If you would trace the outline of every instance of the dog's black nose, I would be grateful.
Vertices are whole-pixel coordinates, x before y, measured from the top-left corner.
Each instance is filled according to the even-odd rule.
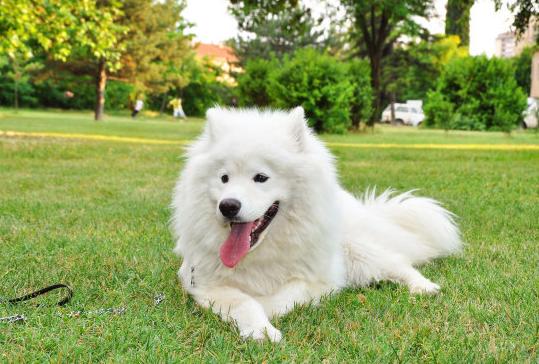
[[[238,200],[228,198],[230,199],[225,199],[221,201],[219,205],[219,209],[223,215],[224,216],[228,218],[232,218],[236,216],[240,210],[241,208],[241,204]]]

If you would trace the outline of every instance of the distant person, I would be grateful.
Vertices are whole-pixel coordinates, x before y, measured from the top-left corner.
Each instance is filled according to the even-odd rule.
[[[238,105],[238,100],[234,95],[231,100],[231,106],[233,107],[237,107]]]
[[[175,118],[179,118],[186,119],[186,116],[183,110],[182,105],[182,99],[178,97],[173,99],[169,102],[169,107],[170,105],[173,109],[173,117]]]
[[[133,117],[131,118],[136,118],[137,114],[143,109],[144,104],[143,100],[139,98],[140,99],[137,99],[135,104],[134,109],[131,116]]]

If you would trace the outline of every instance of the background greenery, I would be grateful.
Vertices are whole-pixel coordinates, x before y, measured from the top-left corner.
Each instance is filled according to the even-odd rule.
[[[418,19],[431,20],[434,16],[432,0],[375,0],[322,2],[323,14],[317,15],[307,2],[298,0],[260,1],[248,0],[229,0],[229,10],[238,22],[239,34],[227,42],[239,58],[229,76],[237,79],[237,83],[224,81],[223,70],[210,59],[202,59],[196,55],[191,25],[183,17],[185,0],[68,1],[54,0],[38,5],[29,0],[3,2],[4,10],[0,16],[0,104],[27,107],[95,110],[95,120],[103,119],[105,109],[110,112],[132,108],[135,99],[145,99],[145,110],[165,112],[171,98],[181,97],[186,114],[194,116],[203,116],[208,107],[216,104],[227,105],[286,107],[304,106],[317,131],[340,133],[379,121],[381,112],[390,102],[404,102],[411,99],[425,101],[429,117],[425,125],[436,128],[511,131],[520,124],[525,106],[522,99],[530,90],[531,58],[537,47],[532,46],[513,59],[505,60],[468,56],[469,16],[473,0],[447,2],[446,34],[431,34]],[[518,0],[512,6],[518,31],[523,31],[523,20],[536,17],[535,8],[528,6],[530,0]],[[486,78],[469,86],[462,78],[472,76],[474,71]],[[66,91],[72,92],[74,97],[66,97]]]
[[[454,59],[448,64],[437,81],[436,91],[429,93],[425,105],[426,120],[424,125],[450,129],[479,130],[495,130],[510,131],[522,121],[522,113],[526,106],[526,95],[519,86],[515,78],[515,72],[512,61],[494,58],[490,59],[484,56]]]
[[[359,194],[369,186],[406,190],[419,187],[419,194],[437,198],[458,215],[466,245],[464,255],[440,260],[421,268],[423,274],[442,285],[442,294],[434,297],[412,297],[404,287],[388,283],[361,289],[350,289],[326,299],[317,307],[301,307],[273,323],[283,331],[285,340],[277,345],[241,341],[234,327],[197,306],[180,288],[175,275],[181,261],[171,253],[173,244],[169,229],[171,190],[182,164],[182,146],[126,143],[53,138],[0,136],[0,177],[3,182],[0,191],[0,268],[0,296],[14,296],[57,281],[69,282],[76,289],[73,301],[64,308],[34,306],[34,302],[13,307],[0,305],[0,316],[23,312],[29,319],[25,324],[9,325],[0,323],[0,361],[9,363],[28,362],[77,362],[100,361],[141,362],[194,361],[235,362],[287,361],[308,362],[392,361],[483,362],[536,362],[539,357],[537,295],[538,229],[539,199],[538,151],[419,150],[374,148],[364,149],[333,147],[344,187]],[[47,131],[141,137],[174,141],[193,138],[203,126],[199,119],[179,124],[160,119],[130,120],[128,116],[111,117],[104,123],[91,123],[91,112],[47,112],[0,110],[0,130]],[[501,133],[444,132],[401,128],[377,128],[375,133],[324,136],[325,140],[358,143],[440,143],[539,144],[536,133],[518,132],[509,137]],[[125,315],[66,317],[73,310],[88,309],[127,306]],[[167,300],[153,308],[153,295],[164,291]],[[53,296],[43,301],[53,303]]]

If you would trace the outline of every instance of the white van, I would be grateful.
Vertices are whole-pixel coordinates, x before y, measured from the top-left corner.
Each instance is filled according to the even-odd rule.
[[[423,113],[422,106],[422,102],[417,100],[410,100],[405,103],[394,103],[395,111],[395,119],[396,123],[401,124],[408,125],[417,126],[421,124],[425,117]],[[391,122],[391,105],[388,105],[382,113],[382,122]]]

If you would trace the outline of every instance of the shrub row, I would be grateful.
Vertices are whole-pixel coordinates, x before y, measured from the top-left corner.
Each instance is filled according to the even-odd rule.
[[[457,58],[446,66],[437,82],[436,89],[428,93],[424,108],[426,117],[424,126],[448,129],[473,130],[491,130],[510,131],[520,123],[526,104],[526,95],[515,79],[515,72],[513,61],[496,58],[489,59],[485,56]]]
[[[292,108],[300,105],[304,107],[311,127],[318,132],[343,133],[353,126],[358,126],[360,121],[368,119],[372,112],[371,104],[372,94],[368,64],[363,61],[343,62],[329,55],[320,53],[312,49],[302,49],[290,57],[286,57],[281,61],[274,59],[258,59],[246,62],[244,72],[238,78],[238,89],[241,106],[252,106],[286,108]]]

